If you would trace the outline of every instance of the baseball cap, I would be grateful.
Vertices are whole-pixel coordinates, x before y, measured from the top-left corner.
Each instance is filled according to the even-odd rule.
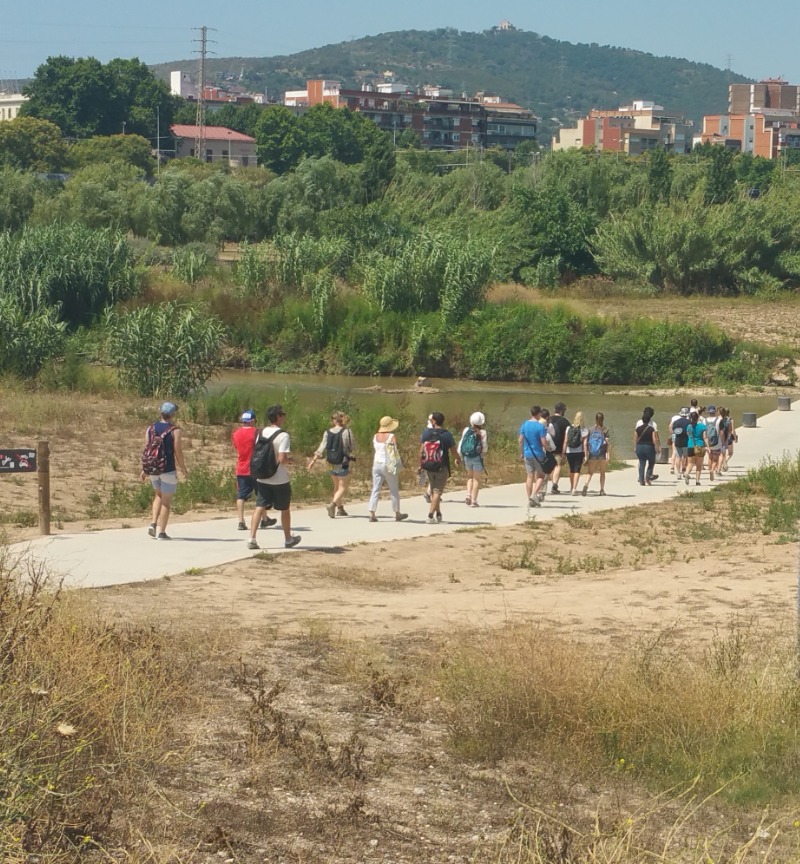
[[[715,414],[716,410],[715,406],[711,405],[709,405],[707,409],[707,414]]]
[[[242,414],[240,420],[245,423],[250,422],[254,422],[256,418],[255,410],[250,409],[246,409]]]
[[[681,407],[679,411],[680,415],[685,417],[689,415],[690,411],[689,407]]]
[[[169,401],[164,401],[161,406],[160,411],[161,415],[170,416],[176,413],[179,407],[174,403]]]

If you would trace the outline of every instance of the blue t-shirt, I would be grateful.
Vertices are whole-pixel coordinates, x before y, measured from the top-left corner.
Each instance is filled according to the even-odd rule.
[[[689,435],[689,443],[688,445],[690,448],[705,447],[704,434],[707,428],[705,423],[701,420],[693,425],[691,424],[686,428]]]
[[[523,452],[525,457],[530,458],[535,457],[540,460],[545,458],[545,453],[541,440],[546,434],[546,428],[544,424],[536,420],[530,419],[522,424],[518,433],[524,438]]]

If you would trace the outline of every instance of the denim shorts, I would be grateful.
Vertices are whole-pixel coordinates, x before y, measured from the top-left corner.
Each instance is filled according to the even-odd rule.
[[[479,473],[484,471],[483,461],[481,456],[463,456],[463,463],[464,467],[467,471],[471,471]]]
[[[255,490],[255,482],[251,476],[247,475],[237,475],[237,500],[248,501],[252,496]]]
[[[178,484],[177,473],[173,472],[166,472],[162,474],[155,475],[151,475],[149,479],[154,490],[162,494],[172,495],[176,493]]]
[[[341,477],[347,477],[349,474],[349,464],[347,465],[341,465],[333,466],[329,472],[332,476]]]

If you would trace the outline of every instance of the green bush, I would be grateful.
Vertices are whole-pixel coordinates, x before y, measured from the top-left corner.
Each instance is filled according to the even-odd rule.
[[[46,363],[63,352],[66,336],[66,324],[58,321],[57,310],[53,307],[34,310],[29,312],[22,308],[12,297],[0,295],[0,372],[14,374],[24,378],[34,377]]]
[[[196,307],[174,303],[165,303],[159,305],[145,306],[129,312],[109,312],[106,317],[108,361],[117,368],[121,383],[141,395],[152,396],[185,396],[203,387],[221,365],[221,351],[225,330],[219,319],[202,314]]]

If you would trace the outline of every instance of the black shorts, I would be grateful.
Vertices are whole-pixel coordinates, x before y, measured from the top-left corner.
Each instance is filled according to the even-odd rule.
[[[567,452],[566,457],[569,465],[570,473],[580,473],[584,460],[584,452],[572,453]]]
[[[257,493],[256,506],[279,511],[285,511],[290,509],[291,497],[291,483],[273,485],[262,482],[257,482]]]

